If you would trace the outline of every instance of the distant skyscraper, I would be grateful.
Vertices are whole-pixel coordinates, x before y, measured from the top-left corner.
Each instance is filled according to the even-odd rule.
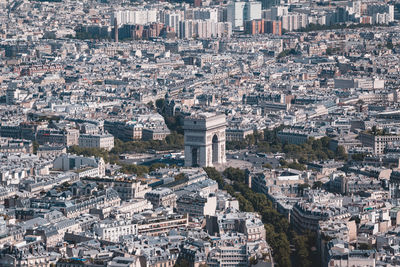
[[[244,18],[244,21],[256,20],[260,20],[261,18],[261,12],[262,8],[261,6],[261,2],[255,1],[249,1],[245,3],[243,18]]]
[[[237,1],[233,2],[230,2],[227,7],[227,21],[232,23],[232,26],[235,30],[235,28],[239,28],[243,27],[244,21],[244,12],[245,2]]]
[[[283,16],[288,14],[288,7],[284,6],[276,6],[271,8],[271,16],[268,18],[265,19],[269,20],[276,20]]]
[[[260,20],[256,20],[246,21],[245,24],[245,33],[248,34],[254,35],[257,34],[262,34],[265,32],[264,27],[264,20],[262,19]]]
[[[264,30],[265,28],[265,33],[270,33],[276,35],[282,35],[282,22],[280,21],[265,21],[265,25]]]
[[[238,29],[242,29],[245,21],[257,20],[261,19],[261,2],[255,1],[250,1],[246,2],[242,1],[233,1],[228,4],[227,9],[227,21],[232,23],[232,27]]]
[[[168,11],[170,12],[161,13],[161,22],[165,24],[165,25],[173,28],[176,35],[178,38],[180,35],[180,27],[179,25],[181,21],[183,16],[179,11],[175,12]]]
[[[268,9],[274,6],[280,5],[281,0],[261,0],[262,5],[262,9]]]
[[[155,9],[139,9],[137,10],[122,10],[116,11],[112,14],[111,21],[114,21],[115,17],[117,19],[118,25],[131,24],[136,24],[143,25],[155,22],[157,22],[157,17],[158,11]]]
[[[117,42],[118,42],[118,25],[117,18],[114,18],[114,41]]]

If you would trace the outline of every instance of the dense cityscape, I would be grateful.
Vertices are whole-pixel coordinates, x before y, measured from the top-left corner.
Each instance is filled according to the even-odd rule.
[[[340,0],[189,0],[185,1],[96,0],[0,0],[0,266],[27,267],[229,267],[352,266],[385,267],[400,266],[400,23],[400,2],[377,0],[344,1]]]

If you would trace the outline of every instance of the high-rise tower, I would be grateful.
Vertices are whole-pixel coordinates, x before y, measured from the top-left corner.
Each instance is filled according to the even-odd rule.
[[[118,25],[117,18],[114,18],[114,41],[117,42],[118,42]]]

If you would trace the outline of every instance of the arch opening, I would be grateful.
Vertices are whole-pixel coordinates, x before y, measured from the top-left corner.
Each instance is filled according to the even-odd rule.
[[[219,153],[219,148],[218,144],[219,144],[218,136],[215,134],[212,139],[212,163],[218,163],[219,161],[218,157]]]
[[[190,164],[194,167],[198,166],[199,165],[198,162],[198,148],[192,148],[192,164]]]

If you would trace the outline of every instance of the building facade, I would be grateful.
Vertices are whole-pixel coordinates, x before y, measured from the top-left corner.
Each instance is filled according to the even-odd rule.
[[[93,148],[98,148],[107,150],[111,150],[114,146],[114,136],[110,134],[83,134],[79,136],[79,145],[80,147]]]
[[[225,115],[217,115],[214,113],[203,113],[194,115],[184,119],[184,129],[185,133],[184,137],[185,147],[185,166],[213,166],[216,164],[222,164],[226,163],[225,146],[225,132],[226,124]]]

